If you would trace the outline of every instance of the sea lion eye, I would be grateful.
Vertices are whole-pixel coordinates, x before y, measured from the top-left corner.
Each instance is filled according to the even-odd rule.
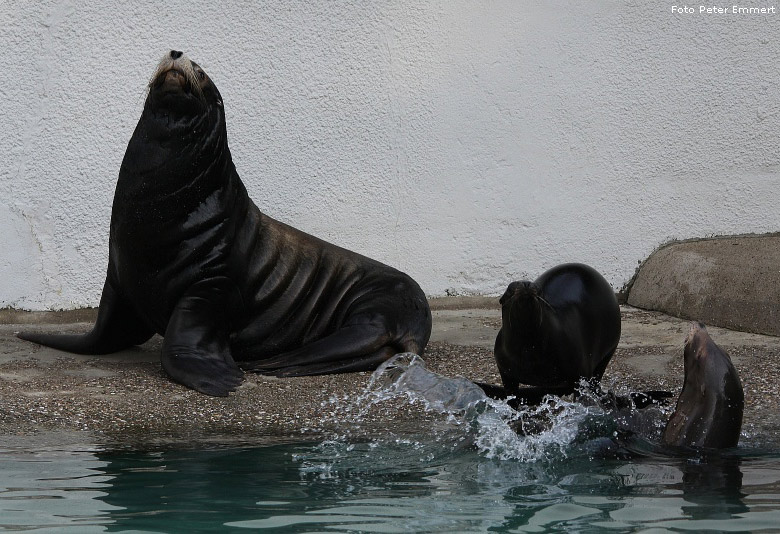
[[[197,72],[199,80],[203,80],[205,79],[205,75],[204,71],[200,70]]]

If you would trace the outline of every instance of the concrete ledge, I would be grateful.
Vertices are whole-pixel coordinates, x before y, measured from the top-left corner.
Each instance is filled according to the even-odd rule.
[[[708,324],[747,332],[780,335],[780,234],[725,237],[673,243],[657,250],[643,263],[628,290],[628,304],[640,308],[659,311],[679,317],[698,320]]]
[[[70,310],[44,311],[28,311],[9,308],[0,309],[0,324],[51,324],[94,323],[97,316],[97,308],[86,308]]]
[[[481,296],[453,296],[449,297],[436,297],[428,299],[432,311],[443,310],[456,310],[475,309],[500,310],[499,300],[498,296],[491,297]]]
[[[83,323],[94,323],[97,316],[97,308],[86,308],[70,310],[44,311],[28,311],[9,308],[0,309],[0,324],[60,324]],[[498,302],[498,297],[468,296],[456,296],[452,297],[437,297],[428,299],[432,310],[495,309],[500,309]]]
[[[143,345],[104,356],[86,356],[57,351],[18,339],[19,324],[0,325],[0,447],[31,434],[32,443],[91,443],[109,447],[155,447],[162,444],[229,443],[254,444],[278,440],[320,440],[329,435],[386,436],[389,427],[398,435],[431,432],[434,414],[401,396],[390,402],[364,404],[355,420],[356,410],[335,409],[364,399],[369,372],[281,379],[249,373],[236,392],[225,398],[208,397],[170,381],[160,365],[161,338],[157,335]],[[604,376],[605,386],[618,391],[671,390],[676,396],[683,381],[682,346],[688,327],[685,321],[657,313],[623,306],[621,343]],[[745,390],[744,432],[752,447],[777,443],[780,430],[780,413],[777,409],[777,385],[780,381],[780,338],[710,327],[710,335],[730,355],[741,376]],[[428,368],[443,375],[496,384],[500,382],[492,348],[500,323],[500,310],[463,309],[459,310],[434,310],[433,335],[424,356]],[[41,324],[29,328],[38,331],[77,333],[85,331],[89,325],[83,324]]]

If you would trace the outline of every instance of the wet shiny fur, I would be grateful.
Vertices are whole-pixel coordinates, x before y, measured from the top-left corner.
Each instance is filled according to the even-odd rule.
[[[707,448],[728,448],[737,446],[741,430],[744,406],[744,394],[739,376],[727,353],[714,343],[703,324],[694,322],[691,326],[685,342],[684,353],[684,384],[675,409],[668,422],[662,437],[662,442],[666,445]]]
[[[19,337],[59,349],[84,354],[106,354],[144,342],[156,332],[164,336],[161,363],[172,379],[209,395],[225,396],[244,379],[241,368],[279,376],[307,375],[371,370],[397,352],[423,353],[431,331],[431,316],[425,295],[414,280],[395,269],[292,228],[261,213],[249,197],[230,158],[222,97],[202,68],[174,50],[162,59],[150,83],[144,110],[122,161],[112,209],[108,269],[96,323],[91,332],[78,336],[23,333]]]
[[[570,394],[582,378],[599,381],[618,344],[621,330],[620,310],[613,289],[599,273],[587,265],[572,263],[553,267],[533,281],[512,282],[500,300],[502,308],[502,326],[496,338],[494,354],[504,388],[483,386],[489,395],[497,397],[515,395],[532,403],[539,401],[544,394]],[[534,387],[518,389],[521,383]]]

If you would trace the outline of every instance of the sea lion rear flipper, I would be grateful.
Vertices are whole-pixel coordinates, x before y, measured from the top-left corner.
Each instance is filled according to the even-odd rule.
[[[227,278],[222,277],[199,282],[187,290],[174,309],[166,329],[161,356],[162,365],[172,379],[203,393],[214,396],[226,396],[243,381],[243,373],[234,362],[230,349],[229,335],[230,311],[240,307],[240,297],[234,284]]]
[[[80,354],[87,354],[91,355],[112,353],[147,341],[154,333],[140,318],[129,303],[116,290],[108,277],[104,285],[96,321],[92,330],[84,334],[61,334],[19,333],[18,337],[22,339],[57,349]]]

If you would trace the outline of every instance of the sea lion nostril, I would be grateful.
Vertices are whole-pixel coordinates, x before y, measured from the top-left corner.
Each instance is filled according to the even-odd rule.
[[[183,54],[183,52],[174,50],[171,50],[170,55],[172,59],[176,59],[180,58]]]

